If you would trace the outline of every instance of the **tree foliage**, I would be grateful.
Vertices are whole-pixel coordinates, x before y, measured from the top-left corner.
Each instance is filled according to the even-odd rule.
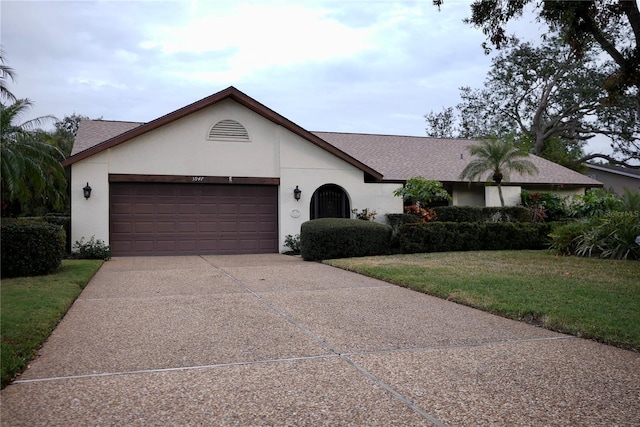
[[[49,135],[38,127],[54,118],[50,116],[39,117],[20,124],[19,120],[33,104],[27,99],[19,99],[14,103],[7,106],[0,104],[0,164],[3,204],[16,202],[23,206],[44,205],[56,209],[63,207],[66,194],[66,179],[64,171],[59,162],[63,155],[58,148],[48,143]]]
[[[489,0],[475,0],[471,5],[471,16],[464,21],[481,29],[487,37],[489,44],[483,44],[486,50],[491,45],[499,49],[505,47],[509,41],[509,36],[506,32],[506,24],[511,21],[520,17],[530,4],[540,19],[547,23],[553,31],[559,32],[564,43],[580,56],[595,41],[603,52],[614,61],[617,67],[610,75],[606,88],[613,94],[622,94],[627,88],[636,87],[636,93],[640,85],[640,12],[637,0],[583,0],[579,1]],[[443,6],[444,0],[433,0],[438,7]]]
[[[512,137],[506,137],[504,138],[489,138],[485,139],[478,144],[467,147],[473,158],[466,166],[460,174],[460,179],[468,179],[471,181],[482,181],[484,177],[490,176],[492,181],[497,184],[501,205],[504,206],[504,199],[501,185],[503,181],[508,181],[511,170],[523,174],[534,174],[538,172],[537,167],[529,160],[525,158],[529,155],[516,146]]]
[[[0,175],[3,217],[26,212],[33,213],[37,206],[47,209],[61,209],[65,203],[67,180],[64,170],[59,162],[64,158],[64,153],[52,143],[52,135],[42,130],[42,126],[54,120],[54,116],[45,116],[21,122],[21,117],[26,114],[33,104],[29,99],[18,99],[8,90],[7,79],[14,79],[14,71],[4,63],[4,53],[0,50],[0,86],[2,90],[0,106]]]
[[[631,160],[640,158],[639,150],[640,130],[635,114],[634,97],[629,95],[612,98],[604,88],[613,65],[600,62],[594,50],[584,51],[580,58],[569,48],[563,45],[558,37],[550,36],[541,45],[514,42],[511,46],[494,58],[483,89],[460,88],[461,103],[456,106],[456,114],[450,107],[439,113],[431,113],[425,116],[427,123],[427,134],[431,136],[452,136],[466,138],[482,138],[488,135],[506,135],[515,132],[518,140],[535,154],[573,168],[584,161],[599,157],[616,163],[627,164]],[[614,153],[619,159],[604,153],[583,154],[582,149],[587,141],[598,134],[611,138]]]
[[[429,180],[421,176],[413,177],[406,181],[404,186],[395,190],[393,194],[397,197],[402,197],[404,201],[414,203],[423,208],[429,206],[430,203],[443,200],[451,200],[451,197],[443,186],[442,182],[435,180]]]
[[[8,79],[14,81],[14,72],[12,68],[6,65],[4,52],[0,46],[0,100],[3,102],[7,101],[14,102],[17,100],[13,93],[8,89],[7,84]]]

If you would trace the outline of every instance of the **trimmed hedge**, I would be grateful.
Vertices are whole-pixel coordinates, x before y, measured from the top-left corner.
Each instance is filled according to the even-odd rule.
[[[399,214],[386,214],[386,222],[392,229],[392,234],[390,244],[391,253],[398,253],[400,246],[400,240],[399,236],[400,232],[400,227],[404,224],[408,224],[413,223],[420,222],[420,220],[416,215],[410,214],[403,213]]]
[[[305,222],[301,225],[300,240],[300,249],[302,258],[307,261],[386,254],[389,249],[392,230],[389,225],[355,219],[329,218],[323,218]]]
[[[465,222],[461,223],[453,222],[432,222],[428,223],[405,224],[400,227],[400,238],[402,253],[440,252],[481,250],[509,250],[532,249],[544,249],[549,247],[550,240],[549,235],[552,229],[552,223],[515,223],[511,222],[479,223]]]
[[[2,250],[1,255],[1,277],[10,277],[31,276],[49,274],[60,266],[65,252],[65,244],[66,238],[64,229],[60,226],[34,220],[6,218],[2,220],[0,233]]]
[[[45,222],[56,225],[59,225],[63,227],[66,233],[66,242],[65,249],[67,254],[71,253],[71,217],[67,215],[61,214],[47,214],[40,217],[28,217],[22,218],[31,220]]]
[[[437,217],[437,221],[446,222],[531,222],[531,215],[528,209],[520,206],[498,207],[476,207],[454,206],[444,206],[431,208],[436,212]]]

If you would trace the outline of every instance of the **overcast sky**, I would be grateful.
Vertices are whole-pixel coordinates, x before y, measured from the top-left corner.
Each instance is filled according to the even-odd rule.
[[[18,78],[9,88],[19,98],[29,97],[35,105],[29,118],[51,114],[59,118],[75,113],[95,118],[147,122],[232,85],[309,131],[336,131],[425,136],[424,114],[459,103],[459,86],[481,87],[493,57],[485,55],[481,46],[485,38],[481,31],[461,22],[470,12],[469,1],[447,0],[440,13],[431,1],[274,1],[209,0],[169,1],[2,1],[1,6],[1,42],[7,64],[13,68]],[[532,19],[522,19],[515,25],[519,33],[538,38],[543,28]]]

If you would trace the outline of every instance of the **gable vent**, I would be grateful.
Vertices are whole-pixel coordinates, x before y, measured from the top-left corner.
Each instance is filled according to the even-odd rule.
[[[241,141],[246,142],[250,141],[248,133],[245,127],[240,123],[234,120],[226,119],[218,122],[211,128],[208,135],[208,139],[213,140],[236,141]]]

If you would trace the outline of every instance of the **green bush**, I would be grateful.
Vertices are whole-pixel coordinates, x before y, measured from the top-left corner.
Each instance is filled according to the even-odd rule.
[[[528,208],[531,214],[533,222],[542,221],[550,222],[551,221],[557,221],[567,217],[569,214],[563,197],[549,192],[532,192],[523,190],[521,194],[521,200],[524,207]]]
[[[64,229],[66,234],[66,238],[65,249],[66,253],[71,253],[71,217],[67,215],[61,214],[48,214],[38,217],[32,217],[24,218],[31,220],[45,222],[56,225],[61,225]]]
[[[500,207],[480,207],[458,206],[444,206],[433,208],[437,216],[437,221],[446,222],[531,222],[530,214],[528,209],[520,206]]]
[[[550,235],[551,239],[551,243],[550,247],[556,254],[563,255],[572,255],[576,253],[577,245],[577,238],[581,236],[589,226],[587,222],[583,221],[574,221],[557,226],[553,229]]]
[[[60,226],[34,220],[3,218],[1,225],[1,277],[16,277],[49,274],[59,267],[65,252],[65,244],[66,238],[64,229]]]
[[[286,235],[285,238],[285,245],[290,248],[292,253],[300,254],[300,235],[296,233],[295,237],[294,235]]]
[[[640,212],[611,212],[598,217],[591,218],[586,225],[586,227],[582,234],[575,239],[575,254],[581,256],[597,256],[601,258],[640,260],[640,246],[636,241],[637,237],[640,236]]]
[[[389,248],[392,230],[389,225],[354,219],[330,218],[322,218],[303,223],[301,227],[300,240],[300,247],[302,259],[310,261],[315,260],[332,259],[384,254],[388,252]]]
[[[103,241],[92,236],[86,243],[83,238],[82,238],[74,243],[75,257],[79,259],[90,259],[109,260],[111,257],[111,253],[110,246],[106,245]]]
[[[422,208],[426,208],[435,202],[450,201],[451,197],[445,189],[442,183],[436,180],[428,180],[420,175],[407,180],[403,186],[395,190],[393,194],[397,197],[402,197],[405,203],[416,204]]]
[[[575,202],[570,208],[570,215],[579,218],[588,218],[600,216],[612,211],[622,210],[624,205],[623,199],[614,192],[602,189],[588,189],[583,196],[576,196]]]
[[[416,224],[406,224],[400,227],[400,244],[403,253],[437,252],[484,250],[540,249],[548,247],[549,241],[548,235],[551,230],[551,225],[546,223],[538,224],[501,222],[491,223],[465,222],[435,222]]]

